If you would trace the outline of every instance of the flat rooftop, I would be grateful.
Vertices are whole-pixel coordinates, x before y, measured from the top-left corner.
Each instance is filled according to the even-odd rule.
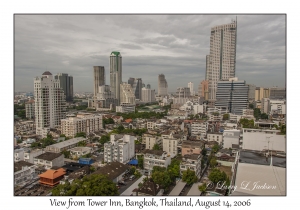
[[[241,151],[240,152],[239,163],[245,163],[261,165],[270,165],[271,163],[271,157],[270,154],[268,158],[266,158],[265,153],[266,152],[251,151],[247,150],[243,150]],[[286,168],[286,158],[284,157],[280,157],[272,156],[272,165],[275,166],[279,167]]]

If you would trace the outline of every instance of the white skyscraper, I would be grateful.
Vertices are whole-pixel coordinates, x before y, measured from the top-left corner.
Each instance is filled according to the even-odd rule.
[[[210,45],[210,54],[206,56],[206,79],[209,85],[209,100],[215,101],[216,97],[217,83],[221,80],[227,80],[230,78],[235,77],[236,53],[237,28],[237,21],[232,21],[232,23],[213,27],[211,28]]]
[[[118,104],[120,104],[120,85],[122,82],[122,57],[120,53],[121,52],[115,52],[115,51],[111,53],[110,58],[110,83],[111,91],[114,95],[117,100],[118,100]]]
[[[142,88],[142,101],[145,102],[155,102],[155,91],[153,88],[153,90],[146,88]]]
[[[120,104],[135,104],[135,98],[136,100],[134,92],[130,84],[126,83],[124,83],[120,85]]]
[[[36,134],[45,137],[50,128],[55,128],[60,126],[61,119],[65,118],[66,110],[66,104],[65,95],[62,88],[60,86],[60,81],[53,78],[52,74],[48,70],[42,74],[42,77],[36,77],[34,80],[34,86],[35,108]]]
[[[158,77],[158,95],[160,96],[164,96],[168,95],[168,85],[164,74],[160,74]]]
[[[189,82],[188,85],[189,89],[190,87],[190,92],[191,96],[194,96],[195,95],[194,92],[193,88],[194,86],[192,82]]]

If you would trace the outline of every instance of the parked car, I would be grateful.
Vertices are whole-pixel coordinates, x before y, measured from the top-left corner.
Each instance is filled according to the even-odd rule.
[[[135,176],[133,175],[132,174],[129,178],[130,182],[132,180],[134,180]]]

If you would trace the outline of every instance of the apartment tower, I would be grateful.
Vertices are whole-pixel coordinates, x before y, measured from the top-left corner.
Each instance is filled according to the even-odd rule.
[[[142,79],[140,78],[129,78],[128,83],[129,84],[130,84],[134,92],[136,99],[137,99],[141,100],[142,98]]]
[[[95,66],[93,67],[94,69],[94,98],[96,98],[98,93],[99,93],[99,86],[101,86],[105,85],[105,70],[104,66]]]
[[[110,55],[110,83],[111,91],[114,95],[117,100],[118,100],[118,104],[120,104],[120,85],[122,82],[122,57],[120,53],[120,52],[113,51]]]
[[[158,95],[161,96],[166,96],[168,93],[168,85],[164,74],[159,74],[158,79]]]
[[[68,75],[69,74],[62,73],[56,74],[54,78],[60,82],[60,86],[63,90],[66,98],[66,101],[70,102],[73,101],[73,77]]]

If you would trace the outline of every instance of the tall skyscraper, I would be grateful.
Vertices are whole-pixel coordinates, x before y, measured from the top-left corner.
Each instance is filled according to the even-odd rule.
[[[151,89],[151,85],[149,84],[148,83],[146,87],[148,88],[146,89]]]
[[[216,100],[215,106],[223,107],[227,107],[230,113],[239,114],[237,115],[242,115],[243,111],[243,109],[247,109],[248,105],[248,97],[249,87],[244,80],[238,80],[238,78],[230,78],[229,80],[225,81],[219,81],[218,83],[216,96],[217,102]]]
[[[191,96],[194,96],[194,89],[193,91],[194,86],[192,82],[189,82],[188,85],[189,89],[190,87],[190,92]]]
[[[55,128],[61,125],[61,119],[65,119],[66,110],[65,95],[62,88],[60,86],[60,81],[53,78],[52,74],[48,70],[42,74],[42,77],[36,77],[34,80],[34,86],[35,108],[35,116],[36,130],[36,134],[45,137],[50,130],[50,128]]]
[[[142,101],[145,102],[155,102],[155,90],[152,90],[148,88],[143,87],[145,88],[142,88]]]
[[[63,90],[67,101],[69,102],[73,100],[73,77],[71,76],[67,76],[69,75],[64,73],[60,73],[56,75],[55,76],[54,78],[60,82],[60,86]]]
[[[209,85],[208,81],[204,80],[202,81],[201,82],[198,89],[198,96],[200,96],[204,98],[204,100],[208,100],[208,92],[209,94],[208,89],[209,86],[208,83]]]
[[[122,57],[120,53],[121,52],[117,52],[113,51],[110,55],[110,83],[111,91],[114,95],[117,100],[118,100],[118,104],[120,104],[120,85],[122,82]]]
[[[130,84],[126,83],[122,83],[121,85],[120,83],[120,104],[135,104],[135,97],[133,89],[132,89]]]
[[[236,53],[237,29],[237,22],[236,20],[228,24],[217,26],[211,28],[210,45],[210,54],[206,56],[206,78],[209,82],[209,100],[215,100],[216,98],[217,83],[221,80],[227,80],[230,78],[235,77]]]
[[[168,95],[168,85],[164,74],[159,74],[158,79],[158,95],[160,96],[164,96]]]
[[[128,83],[129,84],[130,84],[132,88],[136,98],[137,99],[141,100],[142,96],[142,79],[140,78],[129,78]]]
[[[105,70],[104,66],[95,66],[93,67],[94,69],[94,98],[96,98],[98,93],[99,93],[99,86],[101,86],[105,85]]]

